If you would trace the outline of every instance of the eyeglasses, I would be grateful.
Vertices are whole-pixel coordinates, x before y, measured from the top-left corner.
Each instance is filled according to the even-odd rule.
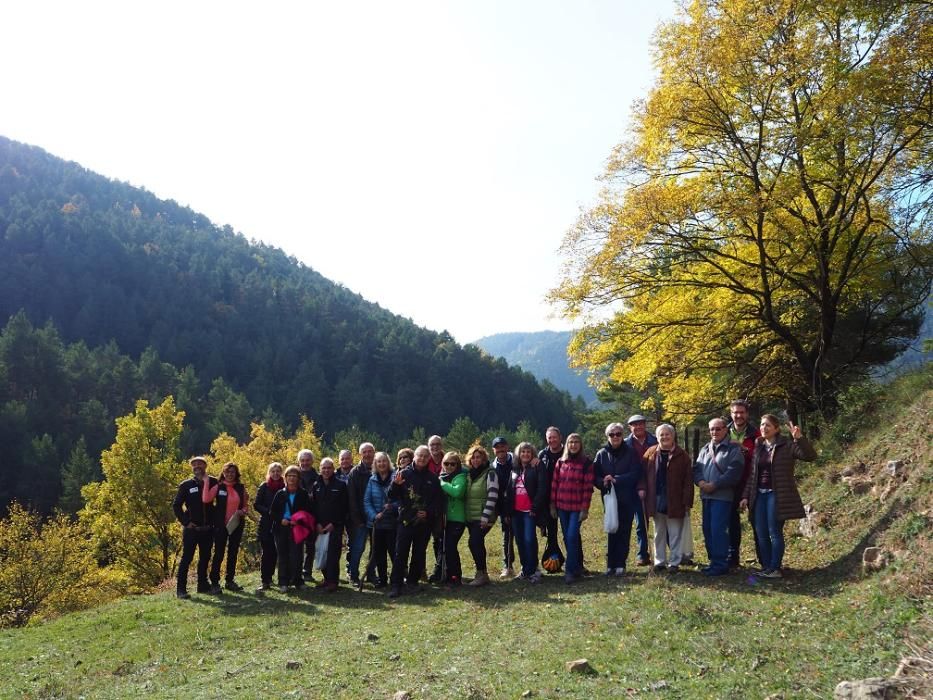
[[[609,438],[616,437],[620,437],[624,434],[621,432],[612,432],[608,433]]]
[[[443,466],[459,466],[460,463],[456,461],[445,461],[444,463],[443,461]]]

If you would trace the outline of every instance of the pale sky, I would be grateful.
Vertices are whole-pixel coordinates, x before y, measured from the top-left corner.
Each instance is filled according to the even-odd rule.
[[[0,59],[0,133],[191,208],[251,238],[275,245],[328,277],[431,330],[449,330],[460,343],[498,332],[568,328],[542,299],[558,279],[560,243],[580,211],[597,199],[600,174],[612,147],[625,138],[632,101],[645,95],[653,82],[651,39],[658,22],[674,16],[673,0],[646,3],[623,0],[536,1],[302,2],[51,2],[34,0],[5,4]]]

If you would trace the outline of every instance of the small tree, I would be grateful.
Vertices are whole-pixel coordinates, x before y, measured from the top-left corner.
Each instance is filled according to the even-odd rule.
[[[86,504],[80,515],[88,525],[104,556],[129,576],[134,586],[144,590],[173,574],[180,541],[180,531],[171,506],[177,485],[187,475],[187,466],[180,460],[178,447],[184,413],[176,411],[173,398],[168,396],[158,408],[150,409],[146,401],[137,401],[134,413],[117,419],[117,437],[111,448],[102,454],[103,481],[86,485],[82,491]]]
[[[105,571],[99,568],[94,557],[94,547],[85,528],[61,514],[43,523],[39,515],[13,501],[6,518],[0,521],[0,626],[22,626],[35,617],[42,618],[92,606],[116,594],[118,590]]]

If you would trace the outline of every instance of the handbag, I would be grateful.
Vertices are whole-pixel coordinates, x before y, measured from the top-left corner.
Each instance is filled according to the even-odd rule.
[[[619,525],[618,504],[614,489],[614,484],[612,484],[608,493],[603,497],[604,509],[604,521],[603,528],[605,533],[612,534],[617,533]]]
[[[328,552],[331,532],[327,532],[317,536],[315,544],[315,549],[314,568],[323,571],[326,566]]]

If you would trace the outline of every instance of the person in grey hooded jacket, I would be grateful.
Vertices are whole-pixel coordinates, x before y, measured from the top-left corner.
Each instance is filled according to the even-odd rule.
[[[730,441],[725,420],[717,417],[709,422],[710,442],[703,446],[694,465],[693,474],[694,483],[699,487],[702,503],[702,524],[705,543],[710,564],[701,571],[707,576],[716,576],[728,573],[729,521],[736,488],[743,474],[744,460],[740,445]]]

